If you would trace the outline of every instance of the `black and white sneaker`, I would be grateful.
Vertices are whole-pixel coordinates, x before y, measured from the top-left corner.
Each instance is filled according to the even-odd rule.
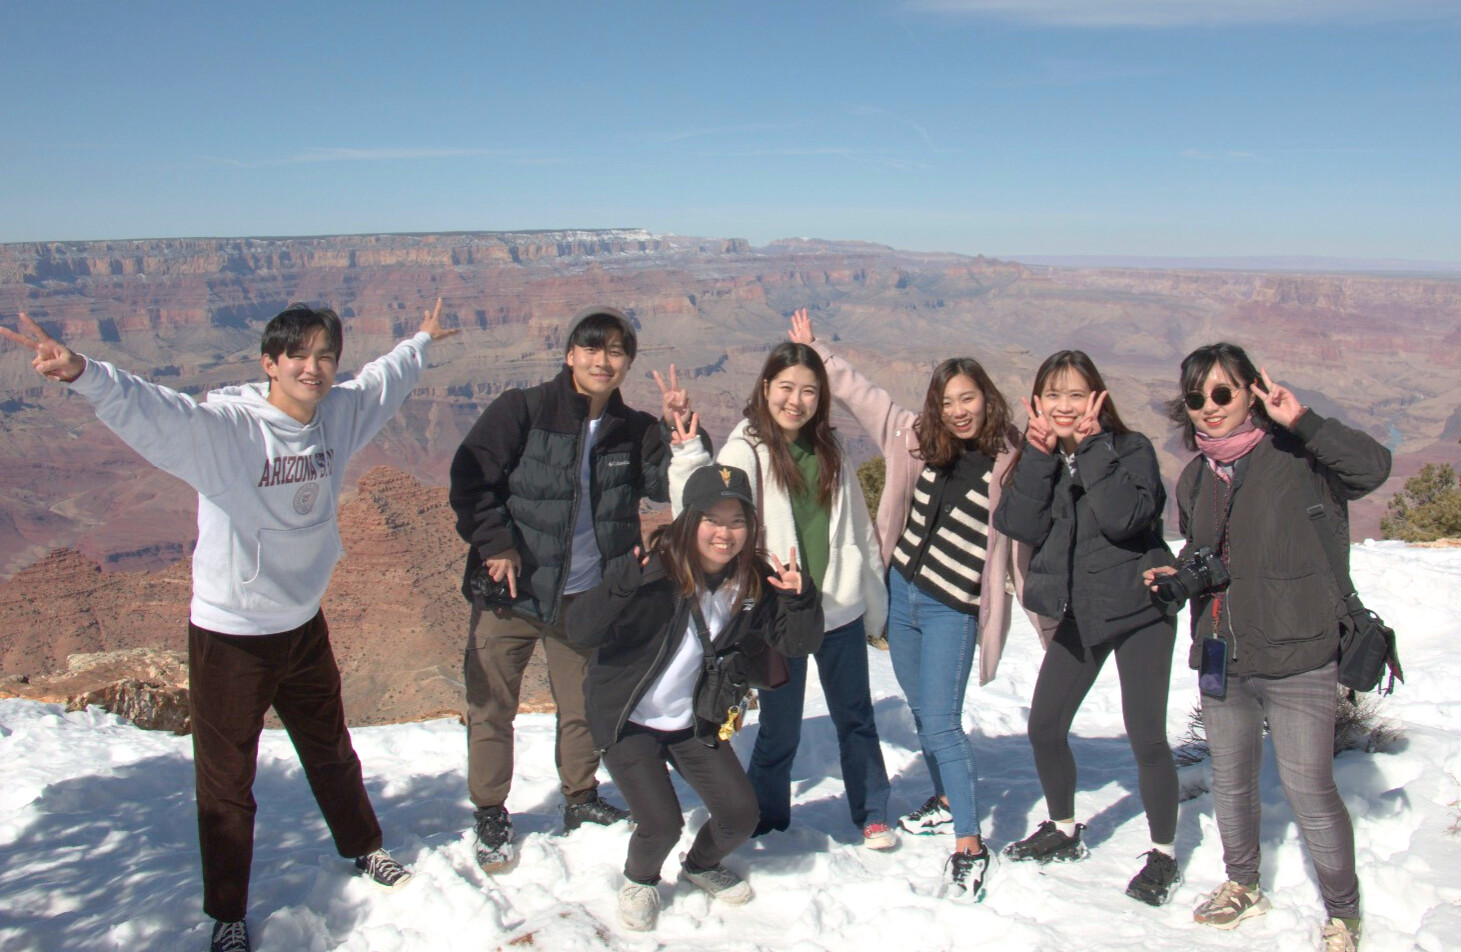
[[[901,817],[899,821],[900,828],[913,835],[931,835],[953,831],[953,818],[947,806],[935,795],[930,797],[921,807]]]
[[[1160,906],[1165,904],[1182,881],[1176,859],[1158,848],[1145,852],[1146,862],[1143,868],[1130,882],[1126,890],[1127,896],[1152,906]]]
[[[572,831],[587,823],[608,826],[621,821],[630,820],[630,811],[614,806],[595,794],[594,799],[581,803],[564,805],[564,831]]]
[[[744,904],[753,898],[753,892],[748,882],[721,864],[702,870],[692,869],[685,861],[685,854],[681,854],[682,875],[689,881],[715,898],[732,905]]]
[[[413,877],[412,872],[391,857],[385,849],[378,849],[372,853],[356,858],[355,867],[360,874],[375,884],[389,891],[393,891],[401,887]]]
[[[942,897],[953,901],[967,903],[978,903],[984,898],[986,881],[991,858],[987,845],[982,845],[979,853],[957,852],[951,855],[945,866],[944,881],[940,893]]]
[[[210,952],[251,952],[251,944],[248,931],[244,920],[229,922],[216,920],[213,927],[210,948]]]
[[[1084,824],[1076,824],[1073,836],[1062,833],[1054,822],[1048,820],[1041,823],[1035,832],[1026,838],[1007,846],[1003,851],[1005,856],[1014,861],[1034,860],[1042,865],[1051,862],[1073,862],[1085,858],[1090,852],[1081,842],[1081,834],[1084,828]]]
[[[474,823],[477,842],[475,853],[477,863],[484,872],[492,873],[502,871],[514,861],[516,854],[512,841],[512,826],[509,813],[501,806],[479,808],[474,811]]]

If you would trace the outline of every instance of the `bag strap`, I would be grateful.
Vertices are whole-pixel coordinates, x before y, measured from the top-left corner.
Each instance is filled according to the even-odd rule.
[[[1321,500],[1315,487],[1313,477],[1304,482],[1307,506],[1306,513],[1331,566],[1333,574],[1339,586],[1348,612],[1352,615],[1360,614],[1366,610],[1358,594],[1347,567],[1346,546],[1337,536],[1330,513]]]
[[[709,633],[708,626],[697,598],[690,601],[690,608],[695,629],[702,646],[702,649],[706,663],[710,664],[714,662],[716,655]]]

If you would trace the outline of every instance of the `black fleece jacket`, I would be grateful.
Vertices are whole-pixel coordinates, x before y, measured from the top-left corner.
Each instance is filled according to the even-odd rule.
[[[1226,562],[1232,581],[1221,597],[1219,622],[1214,625],[1211,593],[1192,600],[1193,627],[1190,665],[1199,666],[1201,638],[1215,633],[1229,642],[1229,674],[1279,678],[1308,671],[1328,663],[1337,655],[1341,619],[1347,615],[1332,568],[1307,513],[1311,489],[1330,513],[1329,523],[1348,551],[1348,501],[1367,495],[1389,478],[1391,453],[1367,434],[1306,410],[1288,431],[1276,425],[1238,464],[1238,484],[1227,519]],[[1216,476],[1200,454],[1180,475],[1176,492],[1185,544],[1181,558],[1201,544],[1217,549],[1221,514]]]
[[[1062,458],[1025,445],[993,519],[999,530],[1033,549],[1022,601],[1028,610],[1057,621],[1067,614],[1074,616],[1083,645],[1093,646],[1167,618],[1168,611],[1142,582],[1143,569],[1172,561],[1163,537],[1161,515],[1167,499],[1151,441],[1137,431],[1115,434],[1104,431],[1081,440],[1076,449],[1076,475],[1072,477]]]
[[[666,666],[691,623],[690,601],[680,595],[656,554],[642,571],[636,559],[622,560],[607,570],[602,584],[572,600],[566,612],[566,632],[573,645],[597,649],[585,683],[586,714],[597,749],[605,750],[618,740],[633,709]],[[764,583],[759,598],[742,605],[712,643],[717,655],[756,655],[770,645],[789,657],[803,657],[819,649],[823,635],[823,618],[819,597],[806,574],[799,594],[785,594]],[[716,732],[720,725],[695,717],[695,736],[710,747],[717,744]],[[763,578],[775,574],[763,562],[760,567]]]
[[[605,407],[592,450],[591,499],[581,499],[581,448],[590,399],[574,390],[571,371],[565,367],[553,380],[532,388],[506,390],[484,410],[456,453],[451,468],[450,502],[457,516],[457,533],[470,544],[462,587],[463,595],[471,602],[470,581],[486,559],[516,547],[523,561],[514,612],[551,624],[557,621],[578,506],[592,505],[597,544],[606,567],[631,556],[632,549],[640,543],[639,503],[643,497],[660,502],[668,501],[668,441],[659,421],[648,413],[629,408],[616,390]]]

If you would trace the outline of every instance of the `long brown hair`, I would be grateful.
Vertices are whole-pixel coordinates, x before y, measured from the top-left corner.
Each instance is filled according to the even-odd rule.
[[[1085,352],[1078,350],[1062,350],[1047,357],[1037,370],[1031,392],[1032,402],[1042,393],[1047,383],[1053,378],[1068,371],[1078,374],[1083,378],[1092,395],[1104,391],[1107,395],[1099,414],[1099,422],[1103,429],[1116,434],[1129,432],[1129,428],[1121,418],[1112,397],[1092,359]]]
[[[984,415],[982,425],[974,440],[977,449],[992,459],[1005,451],[1010,418],[1008,403],[981,364],[972,357],[955,357],[944,360],[936,367],[930,379],[922,410],[913,427],[919,441],[919,458],[936,469],[943,469],[952,464],[963,452],[962,443],[951,434],[943,422],[943,399],[948,383],[959,375],[969,376],[984,397]]]
[[[704,513],[696,508],[686,508],[670,523],[655,529],[649,538],[649,549],[658,553],[667,575],[675,585],[679,596],[693,599],[706,584],[706,576],[698,557],[696,539],[699,525]],[[761,570],[758,564],[759,527],[755,512],[749,504],[739,501],[748,525],[746,543],[731,564],[731,571],[725,582],[734,585],[742,598],[756,599],[761,592]]]
[[[1243,348],[1230,342],[1219,342],[1197,348],[1185,357],[1181,365],[1180,385],[1183,393],[1167,403],[1168,417],[1181,432],[1184,446],[1190,450],[1197,450],[1196,429],[1185,403],[1185,395],[1190,392],[1201,392],[1212,369],[1219,366],[1235,384],[1256,393],[1261,381],[1259,370]],[[1254,424],[1265,430],[1272,430],[1272,425],[1263,399],[1252,399],[1250,405],[1250,411]]]
[[[825,365],[817,352],[805,344],[784,342],[775,347],[767,357],[743,414],[749,422],[748,431],[767,447],[770,465],[770,478],[791,496],[807,490],[803,477],[792,458],[786,436],[772,418],[767,395],[770,382],[789,367],[806,366],[814,372],[819,390],[817,409],[800,430],[812,443],[819,465],[819,477],[816,495],[819,506],[830,508],[840,486],[843,454],[830,423],[831,392]]]

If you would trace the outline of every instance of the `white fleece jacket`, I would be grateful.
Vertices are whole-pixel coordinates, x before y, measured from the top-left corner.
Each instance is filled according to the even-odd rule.
[[[877,537],[855,472],[844,454],[838,493],[829,516],[829,560],[820,595],[827,632],[863,617],[868,635],[882,634],[887,621],[887,591]],[[769,450],[747,431],[749,421],[743,421],[735,427],[716,456],[717,462],[743,469],[750,477],[753,496],[757,493],[756,467],[760,467],[764,499],[757,498],[757,507],[767,529],[761,546],[784,561],[798,540],[789,494],[771,477]],[[684,485],[693,471],[712,462],[699,440],[673,446],[669,477],[673,512],[679,514]]]
[[[100,420],[153,465],[183,480],[198,492],[198,539],[193,558],[192,623],[227,635],[262,635],[292,630],[315,616],[341,549],[335,516],[347,462],[394,415],[423,372],[430,336],[422,331],[361,368],[353,380],[335,385],[320,403],[312,420],[303,425],[267,402],[268,383],[256,383],[210,391],[205,404],[104,363],[88,359],[83,373],[69,386],[91,403]]]

